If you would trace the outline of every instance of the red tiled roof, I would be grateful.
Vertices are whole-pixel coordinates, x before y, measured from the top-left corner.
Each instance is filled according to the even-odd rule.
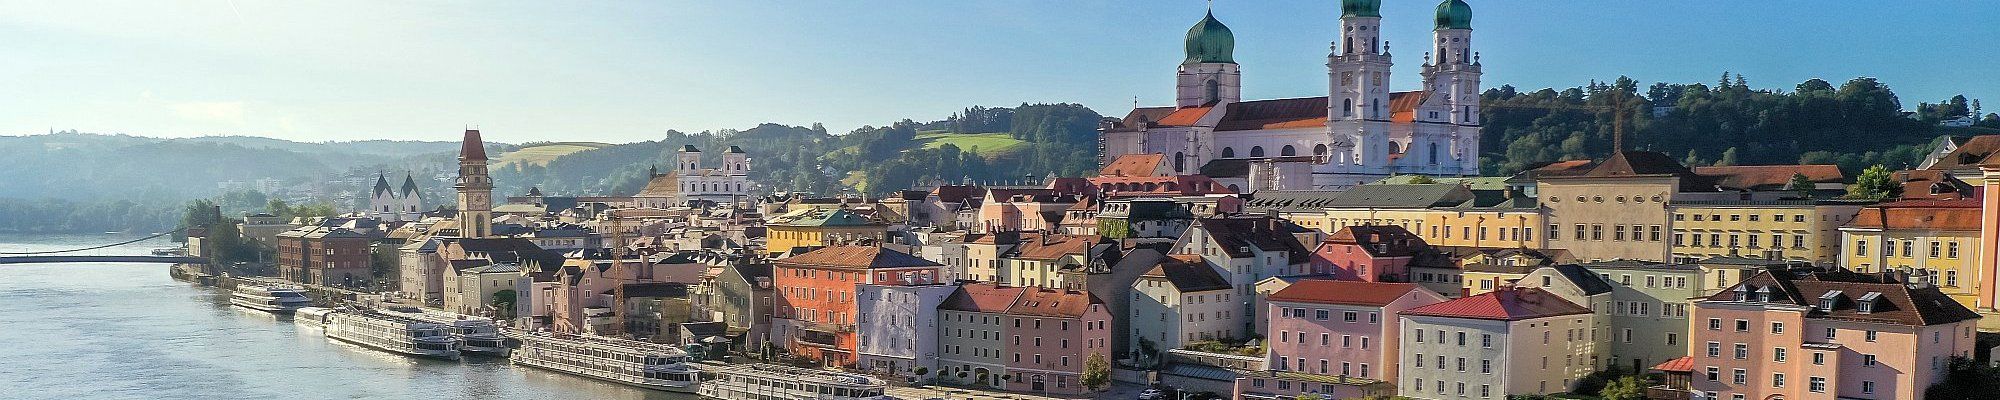
[[[940,264],[891,249],[871,246],[837,246],[823,248],[788,258],[777,260],[778,264],[793,267],[839,268],[846,269],[866,269],[940,266]]]
[[[1969,169],[1974,168],[1984,163],[1996,153],[2000,153],[2000,135],[1981,135],[1970,138],[1953,151],[1943,156],[1928,169],[1935,170],[1942,170]]]
[[[1871,206],[1861,209],[1848,226],[1860,228],[1893,229],[1926,229],[1968,231],[1980,231],[1981,211],[1976,200],[1952,201],[1920,200],[1905,200]],[[1969,208],[1962,204],[1970,204]]]
[[[1164,158],[1164,154],[1154,153],[1144,154],[1127,154],[1119,156],[1105,166],[1100,172],[1099,176],[1115,176],[1148,177],[1156,175]]]
[[[1391,92],[1390,103],[1391,121],[1398,123],[1409,123],[1414,121],[1415,109],[1426,97],[1426,92],[1422,91],[1408,91],[1404,92]]]
[[[1025,288],[1000,286],[990,283],[973,283],[960,286],[953,294],[940,304],[939,308],[947,310],[992,313],[1005,313],[1026,290]]]
[[[1216,131],[1276,129],[1325,126],[1328,101],[1326,96],[1313,97],[1248,101],[1228,104],[1226,113],[1217,124]]]
[[[1421,290],[1420,286],[1410,283],[1392,283],[1349,281],[1342,281],[1327,279],[1305,279],[1267,296],[1268,301],[1277,301],[1383,307],[1415,290]]]
[[[1681,372],[1686,373],[1694,371],[1693,361],[1691,356],[1684,356],[1656,365],[1650,369],[1665,372]]]
[[[1568,315],[1591,314],[1590,309],[1577,305],[1538,288],[1504,288],[1494,291],[1407,310],[1400,314],[1407,315],[1511,321]]]
[[[1750,166],[1721,166],[1695,167],[1694,172],[1699,175],[1709,176],[1719,178],[1717,184],[1725,188],[1779,190],[1789,184],[1794,175],[1802,174],[1815,183],[1843,183],[1844,176],[1836,165],[1822,164],[1814,165],[1772,165]]]
[[[1009,315],[1063,317],[1072,318],[1080,317],[1087,313],[1091,304],[1103,302],[1086,292],[1079,291],[1050,289],[1036,287],[1026,288],[1008,309]]]
[[[1584,160],[1570,160],[1557,162],[1532,170],[1533,174],[1538,177],[1557,176],[1572,176],[1581,175],[1587,173],[1595,166],[1595,161],[1586,159]]]
[[[1739,286],[1752,293],[1765,292],[1770,293],[1770,302],[1812,307],[1807,313],[1807,318],[1818,318],[1896,324],[1910,326],[1927,326],[1952,323],[1981,318],[1980,315],[1944,294],[1935,286],[1912,287],[1895,278],[1841,271],[1816,273],[1798,278],[1788,274],[1779,275],[1765,270],[1711,296],[1701,302],[1733,302]],[[1879,301],[1868,314],[1860,312],[1856,302],[1869,293],[1879,293]],[[1822,298],[1839,291],[1835,306],[1830,311],[1818,308]]]
[[[1064,256],[1074,254],[1080,255],[1086,253],[1090,247],[1098,242],[1100,237],[1096,235],[1036,234],[1023,234],[1019,245],[1013,249],[1014,257],[1020,259],[1045,261],[1058,259]]]
[[[1427,243],[1420,237],[1397,225],[1356,225],[1342,228],[1326,238],[1324,242],[1328,243],[1359,246],[1373,257],[1403,257],[1412,256],[1417,251],[1428,247]]]
[[[1190,126],[1195,124],[1214,108],[1212,106],[1201,106],[1197,107],[1190,107],[1177,109],[1156,121],[1153,126],[1165,126],[1169,127],[1180,126]]]
[[[968,199],[975,199],[983,196],[983,191],[981,187],[974,185],[941,185],[930,192],[931,195],[939,196],[940,201],[950,203],[957,203],[962,202]]]
[[[460,159],[469,160],[486,160],[487,157],[479,131],[475,129],[468,129],[464,133],[461,150],[459,155]]]

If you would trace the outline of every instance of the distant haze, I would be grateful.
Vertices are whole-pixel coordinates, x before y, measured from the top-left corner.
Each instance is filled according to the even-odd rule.
[[[659,138],[666,130],[746,129],[762,121],[804,126],[821,121],[834,133],[904,119],[935,120],[971,104],[1009,106],[1024,102],[1077,102],[1108,115],[1122,115],[1136,101],[1146,105],[1168,104],[1184,31],[1201,17],[1206,2],[1186,0],[945,2],[941,1],[820,2],[282,2],[190,1],[7,2],[0,12],[0,37],[9,38],[0,58],[0,135],[37,134],[51,129],[153,136],[256,135],[304,141],[380,139],[455,140],[462,126],[479,125],[494,142],[563,141],[627,142]],[[1713,82],[1725,71],[1744,74],[1754,88],[1786,88],[1814,76],[1838,83],[1857,76],[1875,76],[1894,88],[1906,109],[1961,93],[1973,98],[2000,94],[2000,68],[1989,42],[2000,35],[2000,9],[1981,2],[1913,1],[1748,2],[1737,0],[1646,2],[1472,0],[1476,49],[1482,53],[1488,86],[1567,87],[1628,75],[1642,82]],[[1224,1],[1215,2],[1215,15],[1235,31],[1247,99],[1325,95],[1325,57],[1338,14],[1336,1]],[[1397,89],[1414,89],[1434,1],[1386,1],[1383,27],[1397,57]]]

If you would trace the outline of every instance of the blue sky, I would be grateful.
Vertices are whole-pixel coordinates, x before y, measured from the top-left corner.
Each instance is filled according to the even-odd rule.
[[[580,140],[622,142],[656,138],[667,129],[690,131],[749,127],[762,121],[801,125],[822,121],[834,133],[905,118],[935,120],[965,106],[1076,101],[1106,114],[1121,115],[1133,104],[1168,104],[1185,30],[1201,17],[1206,2],[1189,0],[1075,1],[1004,1],[406,2],[102,1],[0,2],[0,37],[9,38],[0,58],[0,135],[36,134],[52,128],[152,136],[255,135],[298,140],[455,139],[464,125],[475,124],[494,141]],[[1972,1],[1472,1],[1476,49],[1482,53],[1488,86],[1567,87],[1627,74],[1644,82],[1714,82],[1724,70],[1745,74],[1753,86],[1784,88],[1814,76],[1838,83],[1857,76],[1877,76],[1898,92],[1906,108],[1955,95],[2000,98],[1999,7]],[[1216,1],[1215,14],[1237,34],[1236,58],[1243,68],[1246,99],[1324,95],[1324,58],[1338,18],[1338,1]],[[1435,1],[1388,0],[1382,13],[1398,63],[1396,85],[1413,88]]]

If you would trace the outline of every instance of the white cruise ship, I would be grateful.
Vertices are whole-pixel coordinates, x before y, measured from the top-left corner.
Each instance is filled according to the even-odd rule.
[[[770,364],[750,364],[722,365],[706,364],[704,370],[704,381],[699,394],[705,397],[726,400],[886,400],[895,398],[885,395],[886,381],[862,375]]]
[[[330,338],[384,351],[413,356],[455,360],[459,358],[458,340],[452,337],[447,326],[408,318],[384,314],[367,309],[333,312],[327,318],[325,335]]]
[[[230,302],[236,306],[279,314],[290,313],[300,308],[311,306],[313,301],[303,289],[295,287],[238,283],[232,292]]]
[[[322,329],[326,327],[328,320],[337,310],[332,308],[316,307],[304,307],[297,309],[294,313],[293,320],[296,325]]]
[[[565,373],[616,382],[639,387],[672,392],[695,393],[699,384],[699,370],[687,363],[687,352],[669,345],[659,344],[591,335],[580,335],[537,332],[512,335],[521,345],[511,353],[510,359],[513,363]]]
[[[502,335],[493,320],[482,317],[429,311],[409,306],[393,306],[379,309],[384,314],[395,315],[438,324],[448,327],[449,333],[460,341],[459,348],[461,354],[502,357],[508,356],[510,348],[505,345],[506,337]]]

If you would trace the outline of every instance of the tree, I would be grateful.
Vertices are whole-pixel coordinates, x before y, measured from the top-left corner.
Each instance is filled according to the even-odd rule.
[[[1409,184],[1433,184],[1438,183],[1436,180],[1429,176],[1423,175],[1418,175],[1410,179]]]
[[[1890,171],[1882,165],[1876,164],[1865,169],[1857,178],[1855,183],[1849,186],[1846,197],[1854,199],[1875,200],[1886,199],[1894,195],[1899,186],[1893,180]]]
[[[1108,386],[1110,379],[1110,367],[1103,354],[1093,354],[1087,359],[1082,377],[1080,382],[1087,388],[1094,391]]]
[[[1801,173],[1795,173],[1787,184],[1785,189],[1797,192],[1800,197],[1811,199],[1815,184],[1808,177]]]
[[[1738,152],[1736,147],[1728,147],[1721,155],[1719,160],[1714,163],[1714,166],[1734,166],[1738,164]]]
[[[1605,400],[1645,400],[1645,383],[1639,376],[1625,376],[1611,382],[1600,391],[1598,396]]]
[[[1944,379],[1924,390],[1925,398],[1936,400],[1952,400],[1989,399],[1996,391],[2000,390],[2000,370],[1980,364],[1970,358],[1954,356],[1950,359]]]

